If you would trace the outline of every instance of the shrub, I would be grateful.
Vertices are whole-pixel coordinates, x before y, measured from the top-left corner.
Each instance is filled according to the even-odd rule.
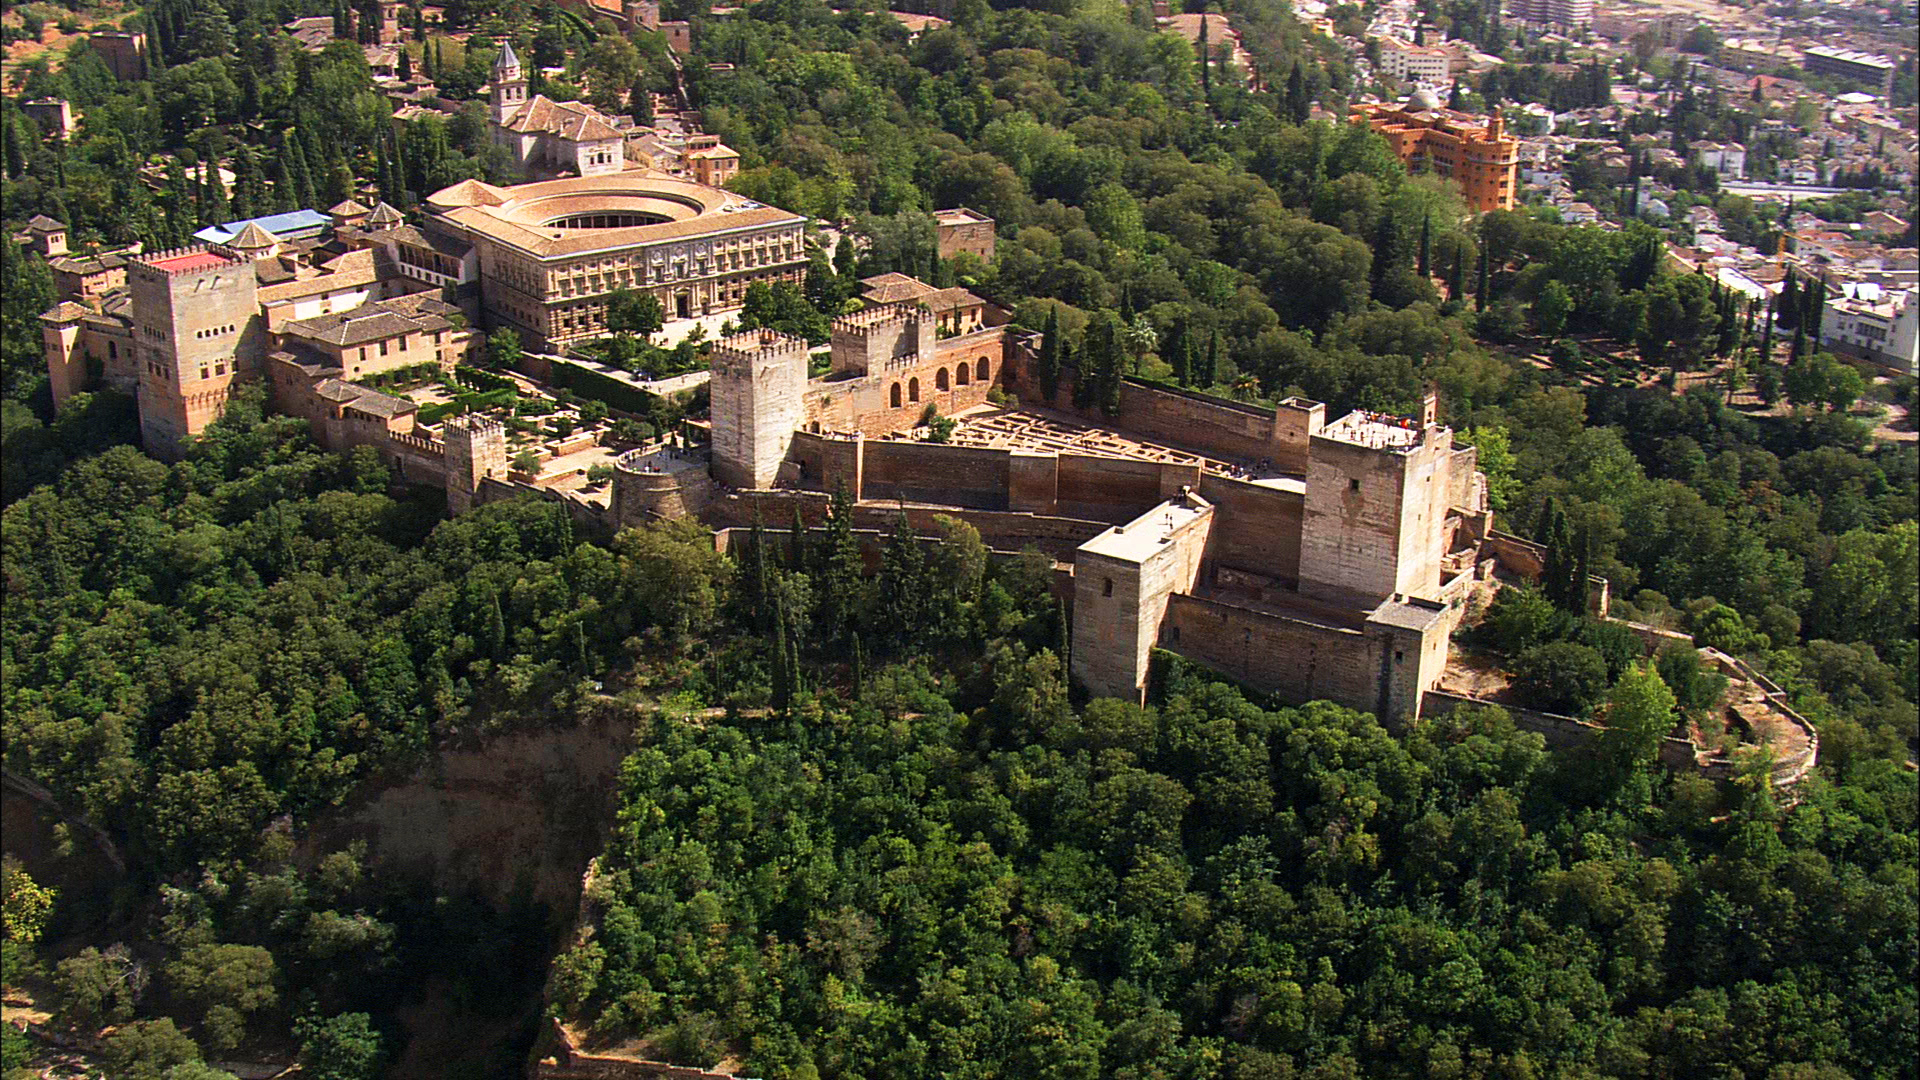
[[[1615,622],[1592,619],[1583,620],[1575,639],[1597,651],[1606,663],[1609,681],[1616,680],[1632,663],[1643,655],[1644,649],[1639,636],[1625,626]]]
[[[1559,641],[1533,647],[1520,654],[1513,665],[1514,689],[1524,704],[1534,708],[1573,715],[1583,715],[1602,699],[1609,686],[1607,666],[1600,653],[1589,646],[1569,641]]]
[[[1562,635],[1566,618],[1543,594],[1531,586],[1520,585],[1501,588],[1488,612],[1482,629],[1494,647],[1510,655],[1516,655],[1528,649]]]
[[[1719,672],[1702,666],[1698,650],[1683,645],[1673,645],[1663,650],[1657,657],[1656,666],[1660,677],[1672,691],[1678,708],[1691,713],[1700,713],[1712,708],[1723,699],[1729,684],[1728,678]]]

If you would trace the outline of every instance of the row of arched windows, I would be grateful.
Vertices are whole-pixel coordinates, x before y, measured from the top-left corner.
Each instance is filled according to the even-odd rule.
[[[939,368],[935,375],[935,390],[948,391],[953,385],[966,386],[976,380],[983,383],[990,380],[990,368],[988,359],[982,356],[973,366],[964,361],[953,369],[952,382],[947,368]],[[909,379],[905,385],[904,402],[902,383],[894,382],[889,390],[889,405],[895,409],[907,404],[917,403],[921,400],[920,381],[915,377]]]

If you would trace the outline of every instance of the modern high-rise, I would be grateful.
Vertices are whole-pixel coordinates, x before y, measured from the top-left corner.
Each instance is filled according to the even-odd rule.
[[[1889,95],[1896,63],[1885,57],[1848,49],[1816,45],[1804,49],[1804,66],[1809,72],[1854,80],[1872,86],[1883,96]]]
[[[1587,28],[1593,23],[1593,0],[1508,0],[1507,9],[1509,16],[1519,20],[1568,28]]]

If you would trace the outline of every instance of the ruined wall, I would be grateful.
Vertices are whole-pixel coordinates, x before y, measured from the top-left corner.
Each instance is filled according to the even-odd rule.
[[[1259,485],[1214,474],[1205,474],[1196,490],[1219,510],[1214,531],[1212,557],[1216,564],[1297,586],[1300,571],[1303,495],[1298,491]]]
[[[1591,721],[1503,704],[1499,704],[1513,719],[1519,729],[1541,734],[1548,748],[1562,751],[1585,748],[1605,729],[1604,725]],[[1687,740],[1670,735],[1663,739],[1658,755],[1660,763],[1670,769],[1700,770],[1695,747]],[[1484,707],[1496,704],[1441,690],[1432,690],[1427,693],[1422,712],[1428,718],[1438,718],[1461,706]]]
[[[1379,656],[1375,645],[1360,631],[1289,618],[1200,597],[1175,594],[1168,603],[1162,646],[1248,685],[1295,704],[1323,698],[1351,708],[1372,712],[1378,707]]]
[[[917,442],[875,441],[864,444],[863,495],[865,499],[945,504],[985,510],[1006,510],[1009,505],[1009,454],[1007,450]]]

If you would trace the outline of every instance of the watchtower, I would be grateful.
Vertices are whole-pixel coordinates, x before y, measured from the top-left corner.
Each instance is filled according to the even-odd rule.
[[[149,453],[166,460],[179,457],[186,439],[197,434],[222,413],[234,379],[254,375],[265,350],[257,297],[257,279],[251,263],[217,250],[203,247],[160,252],[135,258],[128,265],[128,285],[140,367],[139,402],[143,443]]]
[[[1438,588],[1452,465],[1452,434],[1446,426],[1356,410],[1311,436],[1302,528],[1300,591],[1317,599],[1369,609],[1393,595],[1430,597]]]
[[[862,375],[882,372],[891,367],[908,367],[932,358],[937,339],[934,315],[929,309],[914,303],[899,303],[871,307],[833,320],[830,343],[833,373],[851,372]]]
[[[507,471],[505,428],[496,420],[468,415],[449,419],[444,428],[446,483],[449,513],[456,516],[473,508],[475,494],[484,480],[496,476],[504,476]]]
[[[808,354],[806,341],[767,329],[758,329],[717,341],[711,352],[712,473],[717,481],[737,488],[760,489],[771,487],[790,449],[792,434],[803,423]]]

